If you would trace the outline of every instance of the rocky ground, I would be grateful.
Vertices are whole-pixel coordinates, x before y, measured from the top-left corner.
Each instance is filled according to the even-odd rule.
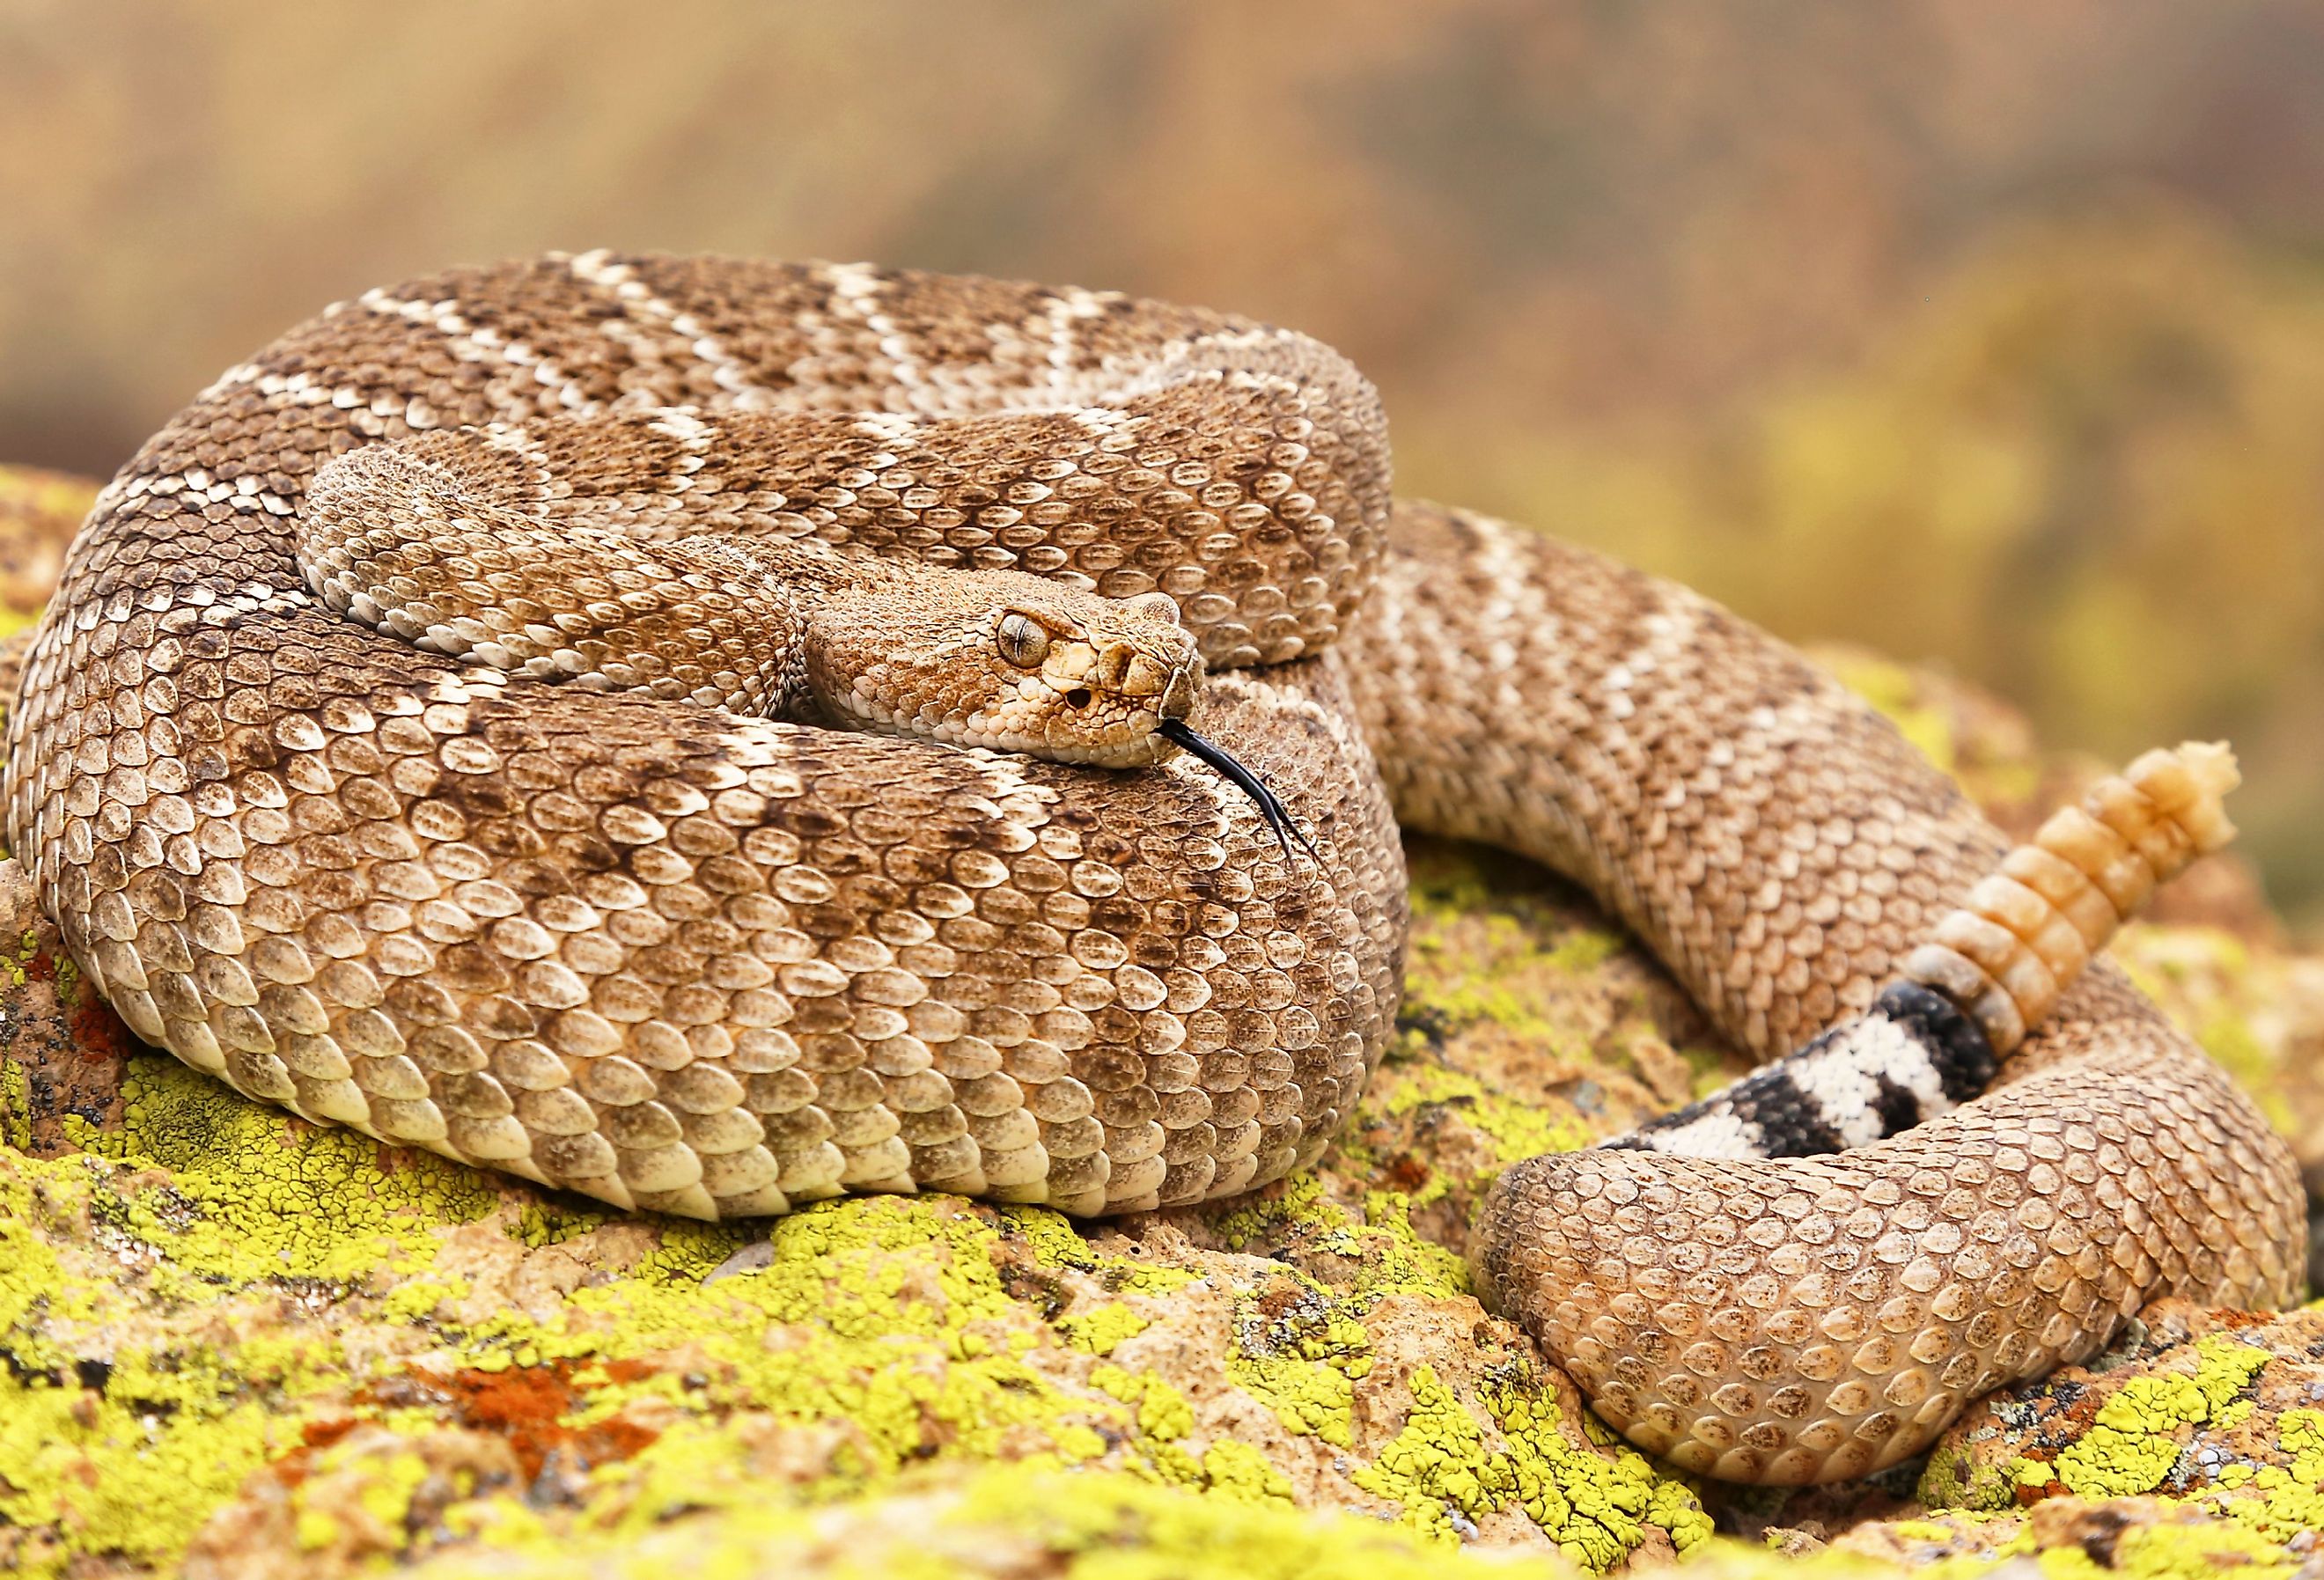
[[[1925,1462],[1868,1484],[1787,1495],[1705,1487],[1608,1439],[1561,1375],[1471,1297],[1460,1252],[1478,1193],[1509,1160],[1614,1132],[1740,1072],[1665,976],[1573,891],[1522,864],[1416,843],[1416,933],[1402,1030],[1351,1128],[1316,1171],[1235,1203],[1095,1224],[938,1197],[832,1202],[752,1232],[632,1217],[288,1118],[139,1048],[78,983],[12,863],[0,873],[0,1570],[35,1576],[332,1575],[405,1565],[432,1575],[1435,1575],[1523,1563],[1545,1574],[1688,1560],[1720,1571],[2043,1570],[2324,1577],[2324,1305],[2280,1315],[2160,1307],[2110,1355],[1973,1411]],[[2163,923],[2134,929],[2116,952],[2263,1100],[2324,1179],[2324,962],[2287,952],[2245,871],[2218,861],[2181,884]],[[2028,825],[2093,766],[2038,760],[2012,715],[1935,681],[1855,654],[1830,658],[2010,824]],[[34,609],[80,485],[0,473],[0,632]]]

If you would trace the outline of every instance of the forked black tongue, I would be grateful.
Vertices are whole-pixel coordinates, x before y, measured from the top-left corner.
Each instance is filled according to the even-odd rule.
[[[1217,744],[1201,735],[1179,719],[1165,717],[1157,727],[1161,736],[1190,753],[1235,783],[1254,801],[1278,838],[1287,862],[1293,859],[1290,842],[1294,836],[1320,867],[1320,855],[1277,795],[1259,778]]]

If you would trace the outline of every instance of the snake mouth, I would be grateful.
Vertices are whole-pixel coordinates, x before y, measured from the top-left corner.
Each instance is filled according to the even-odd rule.
[[[1193,730],[1182,718],[1164,716],[1156,727],[1158,735],[1193,754],[1239,787],[1253,800],[1277,837],[1287,863],[1293,860],[1291,841],[1295,836],[1320,867],[1320,855],[1293,818],[1286,807],[1265,782],[1222,748]]]

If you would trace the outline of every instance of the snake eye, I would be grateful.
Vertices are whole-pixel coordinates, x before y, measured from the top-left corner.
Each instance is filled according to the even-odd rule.
[[[1019,668],[1031,669],[1039,666],[1047,653],[1050,639],[1048,632],[1040,623],[1023,614],[1012,611],[1002,615],[996,631],[997,644],[1001,654],[1009,662]]]

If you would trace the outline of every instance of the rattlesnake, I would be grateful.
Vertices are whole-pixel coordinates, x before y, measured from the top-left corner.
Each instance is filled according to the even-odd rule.
[[[1312,1162],[1349,1116],[1393,1025],[1407,911],[1396,823],[1499,843],[1580,877],[1652,945],[1727,1034],[1767,1056],[1845,1026],[1789,1070],[1624,1149],[1535,1160],[1503,1178],[1474,1232],[1479,1279],[1636,1441],[1721,1477],[1792,1482],[1864,1473],[1923,1447],[1975,1392],[2092,1352],[2147,1298],[2289,1300],[2301,1212],[2291,1161],[2245,1098],[2108,966],[2092,965],[1987,1095],[1960,1107],[2080,959],[2057,930],[2098,888],[2047,860],[1956,912],[2004,843],[1895,733],[1786,649],[1692,593],[1480,516],[1389,498],[1386,439],[1372,388],[1333,352],[1292,332],[1117,295],[878,270],[583,254],[456,272],[340,304],[231,370],[143,448],[101,495],[29,654],[9,735],[8,834],[88,977],[140,1035],[260,1099],[632,1207],[742,1217],[846,1190],[944,1189],[1093,1214],[1178,1206],[1250,1189]],[[2138,835],[2143,887],[2208,840],[2200,810]],[[1290,827],[1163,738],[1167,723],[1280,793]],[[1690,1141],[1731,1152],[1855,1150],[1778,1161],[1658,1156]]]

